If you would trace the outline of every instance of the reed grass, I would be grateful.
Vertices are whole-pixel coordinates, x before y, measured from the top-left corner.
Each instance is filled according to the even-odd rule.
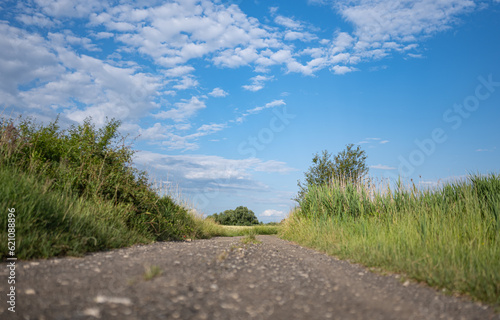
[[[500,306],[500,175],[482,175],[471,175],[465,180],[446,183],[442,187],[431,189],[421,189],[412,184],[405,188],[400,181],[392,191],[388,185],[384,191],[365,184],[349,185],[334,182],[329,185],[311,186],[300,207],[290,213],[280,233],[282,237],[336,256],[366,265],[404,274],[414,279],[453,293],[465,294],[484,302]]]

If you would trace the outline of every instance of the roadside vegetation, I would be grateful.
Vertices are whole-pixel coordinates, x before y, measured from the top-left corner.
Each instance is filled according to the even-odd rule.
[[[89,252],[163,240],[177,240],[212,236],[203,219],[192,214],[184,207],[176,204],[170,196],[162,196],[149,180],[145,172],[134,169],[132,161],[134,152],[118,132],[119,122],[112,120],[98,130],[88,118],[83,124],[63,130],[59,126],[57,120],[47,125],[40,125],[29,119],[0,119],[0,206],[2,211],[0,222],[0,242],[7,244],[7,215],[10,208],[15,209],[16,219],[16,257],[22,259],[45,258],[64,255],[79,255]],[[0,249],[0,260],[4,260],[9,252],[4,244]]]
[[[500,306],[500,219],[500,174],[481,175],[475,174],[461,181],[450,182],[432,189],[420,189],[412,183],[406,186],[399,180],[392,189],[390,185],[376,188],[365,176],[349,177],[334,176],[328,181],[317,184],[310,183],[298,198],[298,206],[284,222],[280,235],[284,238],[366,266],[399,273],[451,293],[466,294],[480,301]],[[314,164],[309,171],[314,177],[318,172]]]

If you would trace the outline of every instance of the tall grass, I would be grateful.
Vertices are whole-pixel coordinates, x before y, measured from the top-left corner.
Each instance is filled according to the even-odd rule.
[[[145,229],[131,228],[126,225],[127,216],[132,215],[134,211],[129,206],[112,204],[108,201],[86,200],[67,190],[51,190],[50,182],[45,182],[25,173],[18,172],[14,169],[2,167],[0,171],[0,183],[2,187],[0,194],[0,202],[4,210],[0,224],[0,242],[7,244],[7,220],[5,214],[8,208],[16,208],[16,257],[21,259],[44,258],[65,255],[81,255],[87,252],[128,246],[138,243],[147,243],[155,239]],[[8,253],[6,245],[1,245],[0,250],[0,255],[3,259]]]
[[[394,190],[375,191],[370,186],[335,183],[321,186],[312,186],[297,210],[291,213],[281,231],[281,237],[369,266],[407,274],[409,277],[452,292],[467,294],[484,302],[500,305],[500,175],[491,174],[486,176],[472,175],[466,180],[445,184],[442,188],[422,190],[412,185],[406,188],[399,182]]]
[[[7,228],[7,208],[16,208],[17,257],[26,259],[71,254],[81,254],[85,252],[159,240],[176,240],[203,234],[203,226],[185,207],[177,204],[169,195],[160,196],[145,172],[134,169],[132,161],[134,152],[118,132],[119,122],[112,120],[97,129],[88,118],[83,124],[63,130],[59,126],[57,120],[47,125],[40,125],[29,119],[0,119],[0,208],[0,238],[5,243]],[[1,245],[0,259],[5,258],[7,247]]]

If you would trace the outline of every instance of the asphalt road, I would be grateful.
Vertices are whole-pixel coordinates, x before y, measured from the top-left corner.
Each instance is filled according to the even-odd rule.
[[[243,246],[238,238],[218,238],[188,242],[166,242],[90,254],[82,258],[67,258],[21,262],[16,267],[16,313],[8,311],[7,297],[9,287],[7,280],[9,270],[6,263],[2,263],[0,274],[1,284],[0,319],[257,319],[426,319],[500,319],[500,315],[493,313],[492,308],[460,298],[447,296],[422,285],[400,281],[396,275],[384,276],[373,273],[362,267],[318,253],[272,236],[257,236],[263,243]],[[152,267],[162,272],[148,280],[143,275]]]

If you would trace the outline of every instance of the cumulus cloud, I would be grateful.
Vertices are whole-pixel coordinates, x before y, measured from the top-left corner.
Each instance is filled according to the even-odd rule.
[[[194,100],[172,100],[178,91],[197,89],[201,92],[197,69],[201,63],[224,68],[248,66],[261,73],[269,72],[273,66],[280,66],[285,73],[298,73],[311,76],[325,68],[338,75],[356,71],[358,63],[380,59],[394,52],[399,52],[408,57],[419,58],[419,41],[454,26],[461,15],[478,7],[471,0],[403,1],[396,0],[308,1],[317,4],[328,4],[353,26],[353,31],[339,30],[329,39],[319,39],[310,23],[278,14],[278,7],[270,8],[272,27],[244,13],[240,7],[206,0],[161,2],[157,1],[135,2],[128,1],[114,2],[91,0],[80,2],[68,0],[35,0],[29,3],[22,1],[7,8],[13,17],[12,25],[5,21],[0,22],[0,92],[3,106],[15,106],[19,111],[47,114],[61,113],[71,120],[80,121],[89,116],[102,123],[107,116],[127,121],[145,116],[165,105],[174,106],[171,110],[160,111],[154,115],[160,119],[169,119],[176,123],[184,122],[206,106],[202,100],[203,92]],[[261,74],[250,79],[250,83],[243,85],[243,89],[255,92],[262,90],[268,81],[274,80],[275,76]],[[223,97],[228,93],[218,87],[207,94],[213,97]],[[102,52],[111,49],[114,53],[104,58]],[[308,41],[307,48],[295,41]],[[27,30],[13,26],[21,25]]]
[[[350,22],[355,26],[355,33],[359,40],[368,42],[372,45],[376,42],[380,42],[395,41],[403,43],[413,42],[422,36],[430,35],[436,32],[444,30],[448,28],[457,21],[457,16],[474,8],[476,4],[470,0],[443,0],[401,1],[397,0],[389,1],[375,0],[377,1],[365,0],[359,0],[350,2],[339,2],[338,9],[345,19]]]
[[[241,86],[246,90],[254,92],[258,91],[264,88],[264,83],[266,82],[274,79],[274,76],[269,76],[260,75],[253,77],[250,79],[252,84],[246,85]]]
[[[228,93],[222,89],[217,87],[218,88],[214,88],[210,93],[207,94],[213,97],[224,97],[228,95]]]
[[[184,151],[191,150],[195,150],[199,149],[199,144],[198,140],[202,137],[212,135],[227,128],[228,127],[226,123],[216,123],[204,124],[200,126],[195,130],[191,130],[193,126],[189,123],[178,123],[168,125],[163,123],[157,122],[153,126],[146,128],[142,128],[136,124],[126,123],[120,128],[123,132],[134,136],[138,135],[137,139],[146,141],[151,145],[156,145],[171,150],[180,150]]]
[[[176,181],[184,182],[192,188],[201,188],[210,184],[215,185],[222,189],[234,189],[236,188],[258,190],[258,188],[268,188],[253,180],[252,176],[255,171],[274,173],[284,173],[289,172],[294,169],[288,167],[285,163],[277,161],[264,161],[260,159],[254,158],[238,160],[239,159],[228,159],[220,156],[204,155],[166,155],[147,151],[143,151],[136,154],[134,162],[141,166],[150,168],[159,175],[163,175],[171,177]]]
[[[171,77],[179,77],[184,76],[194,71],[195,69],[194,67],[187,65],[181,65],[183,66],[178,66],[171,68],[170,68],[164,72],[166,76]]]
[[[283,218],[286,216],[286,213],[283,211],[272,209],[268,209],[264,211],[259,215],[262,217]]]
[[[300,30],[303,29],[303,25],[302,23],[291,18],[286,17],[279,15],[275,17],[274,21],[278,24],[286,27],[290,29]]]
[[[285,34],[284,39],[290,41],[299,40],[305,42],[309,42],[313,40],[317,39],[317,36],[308,32],[288,31]]]
[[[29,109],[44,113],[51,111],[64,113],[70,120],[81,121],[90,115],[98,123],[104,123],[106,117],[113,117],[121,120],[137,118],[144,115],[146,111],[157,108],[152,96],[153,91],[160,95],[161,80],[156,76],[139,72],[135,67],[117,67],[88,55],[78,54],[68,45],[85,45],[90,43],[87,38],[77,37],[70,33],[49,33],[48,39],[5,24],[0,24],[0,44],[2,48],[0,55],[0,73],[5,81],[0,81],[0,90],[4,98],[2,102],[7,106],[15,106],[17,110]],[[29,83],[36,84],[21,88]]]
[[[205,102],[201,100],[195,96],[188,100],[184,99],[180,102],[175,103],[173,108],[167,111],[163,111],[153,115],[158,119],[171,119],[175,121],[175,122],[179,122],[186,121],[189,117],[193,116],[196,112],[202,109],[206,108]]]
[[[361,59],[381,59],[393,51],[402,52],[414,49],[420,40],[441,31],[448,29],[458,21],[460,15],[468,12],[476,7],[473,0],[428,0],[418,1],[414,0],[408,1],[393,0],[389,1],[381,0],[357,0],[353,1],[328,2],[344,19],[352,24],[354,28],[353,33],[339,32],[332,46],[332,52],[341,52],[348,50],[350,54]],[[420,57],[420,54],[408,53],[413,57]],[[321,1],[324,5],[328,1]]]
[[[353,67],[346,66],[334,65],[331,69],[335,74],[340,75],[341,75],[355,71],[359,70]]]

